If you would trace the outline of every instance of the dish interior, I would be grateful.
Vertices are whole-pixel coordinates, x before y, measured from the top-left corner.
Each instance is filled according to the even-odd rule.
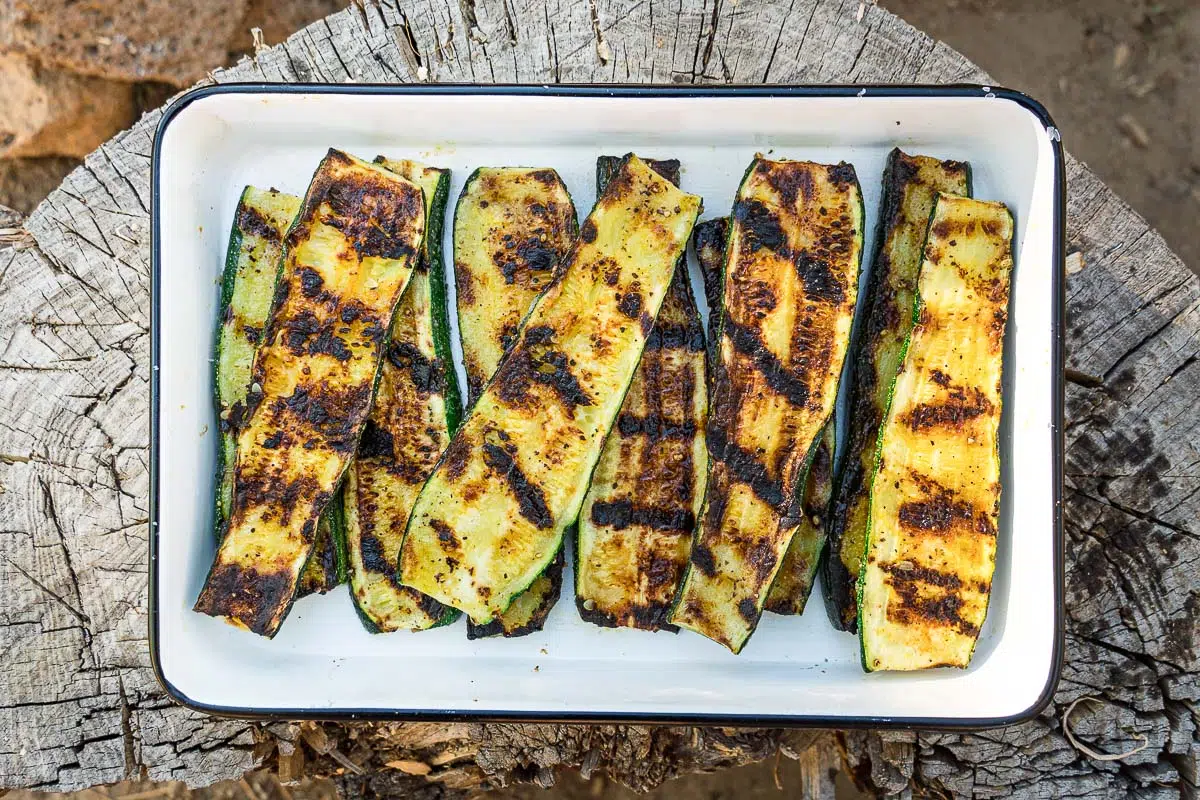
[[[201,96],[177,111],[161,134],[157,191],[157,517],[155,646],[163,679],[186,702],[236,712],[389,712],[582,717],[591,715],[840,718],[877,722],[996,720],[1025,712],[1041,697],[1053,670],[1055,632],[1054,485],[1056,368],[1053,358],[1057,208],[1054,145],[1043,123],[1019,102],[978,91],[965,96],[821,97],[550,96],[478,94],[220,93]],[[635,151],[641,156],[682,160],[682,187],[705,198],[704,218],[727,214],[742,173],[755,152],[830,163],[845,159],[857,169],[866,205],[867,237],[862,277],[865,282],[876,236],[883,165],[889,148],[971,162],[975,197],[1004,201],[1016,218],[1015,269],[1005,352],[1001,437],[1002,495],[999,555],[989,613],[970,669],[864,675],[859,663],[857,638],[831,628],[817,587],[803,617],[766,615],[740,657],[696,635],[605,629],[580,621],[573,600],[569,565],[561,598],[542,632],[522,638],[467,641],[464,623],[425,632],[372,636],[361,628],[344,587],[297,602],[278,636],[270,642],[190,611],[214,552],[212,524],[216,438],[211,379],[218,282],[237,196],[246,183],[302,194],[319,159],[331,145],[362,157],[412,158],[452,169],[451,206],[468,174],[480,165],[550,166],[560,172],[582,217],[593,204],[595,156]],[[697,268],[689,255],[691,276],[704,313]],[[447,219],[445,247],[450,258],[452,227]]]

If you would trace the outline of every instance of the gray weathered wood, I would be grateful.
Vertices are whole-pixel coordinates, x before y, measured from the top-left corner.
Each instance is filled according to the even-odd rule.
[[[156,112],[94,152],[29,218],[23,231],[0,233],[0,488],[0,649],[6,656],[0,691],[0,786],[77,787],[139,775],[199,784],[240,774],[262,756],[290,770],[306,752],[311,770],[343,769],[342,784],[351,793],[400,791],[417,781],[386,762],[421,761],[449,789],[517,779],[548,781],[556,764],[608,770],[618,779],[643,788],[676,774],[760,759],[778,748],[811,761],[817,775],[840,754],[859,780],[880,791],[986,796],[1194,797],[1200,756],[1197,732],[1198,674],[1200,455],[1200,285],[1142,220],[1077,161],[1069,161],[1069,240],[1083,255],[1070,274],[1067,499],[1068,661],[1055,702],[1034,722],[984,734],[816,734],[570,726],[263,726],[201,717],[167,702],[149,671],[146,637],[149,159]],[[851,0],[710,0],[559,2],[457,0],[453,2],[360,3],[291,37],[287,42],[213,76],[215,81],[827,82],[990,81],[960,55],[871,4]],[[1076,707],[1075,734],[1099,750],[1123,752],[1145,737],[1149,747],[1121,762],[1094,762],[1069,745],[1060,722],[1068,704],[1083,695],[1102,699]],[[360,777],[345,761],[368,769]]]

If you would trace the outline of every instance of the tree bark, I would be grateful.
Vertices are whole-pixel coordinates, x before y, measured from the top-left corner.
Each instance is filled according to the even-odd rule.
[[[18,228],[10,216],[0,234],[0,525],[0,650],[6,655],[0,694],[0,786],[64,789],[139,777],[198,785],[240,775],[263,761],[286,774],[329,774],[352,796],[420,790],[434,795],[522,779],[550,783],[557,765],[605,771],[619,781],[644,789],[674,775],[753,761],[782,750],[813,764],[815,793],[831,796],[827,766],[844,766],[866,789],[902,795],[1195,797],[1200,751],[1197,732],[1200,517],[1200,284],[1144,222],[1078,161],[1068,160],[1070,261],[1068,285],[1067,560],[1067,663],[1054,703],[1035,721],[988,733],[839,733],[563,725],[264,725],[205,717],[172,705],[151,676],[146,636],[150,153],[157,111],[98,149]],[[210,78],[215,81],[792,83],[797,82],[984,82],[991,79],[964,58],[870,3],[845,1],[621,0],[545,4],[528,0],[379,3],[361,2]],[[1145,748],[1119,761],[1096,761],[1074,747],[1064,733],[1063,714],[1083,696],[1070,718],[1075,737],[1094,749],[1119,754],[1145,741]]]

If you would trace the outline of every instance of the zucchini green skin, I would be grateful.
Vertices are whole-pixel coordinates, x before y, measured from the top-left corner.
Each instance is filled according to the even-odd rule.
[[[1001,486],[998,434],[1001,411],[1002,358],[1012,268],[1013,219],[1005,205],[940,193],[930,218],[914,300],[913,326],[902,347],[902,365],[889,390],[890,400],[877,442],[876,470],[870,483],[865,561],[858,582],[858,616],[862,661],[865,670],[908,670],[968,665],[986,615],[996,554]]]
[[[816,581],[819,563],[826,543],[825,519],[832,494],[832,476],[836,437],[836,423],[832,416],[820,435],[803,483],[802,517],[768,594],[765,610],[782,615],[799,615],[803,613]]]
[[[863,318],[852,345],[849,408],[846,448],[835,483],[834,498],[828,518],[828,547],[821,566],[826,608],[832,624],[840,630],[855,631],[857,584],[865,545],[868,485],[875,468],[875,453],[879,430],[886,411],[891,383],[901,363],[901,348],[913,325],[911,312],[925,233],[936,193],[970,194],[970,172],[968,163],[908,155],[895,148],[889,155],[883,178],[880,230],[864,305]]]
[[[420,187],[424,195],[426,224],[421,255],[392,318],[374,401],[355,459],[346,474],[343,501],[351,597],[363,626],[373,634],[400,630],[418,631],[450,623],[459,613],[396,581],[400,544],[413,500],[451,438],[460,416],[458,383],[449,353],[449,330],[441,242],[442,226],[450,179],[449,171],[406,160],[389,160],[379,156],[375,162]]]
[[[255,359],[247,422],[238,435],[233,498],[228,528],[194,609],[269,638],[275,634],[295,599],[300,573],[313,552],[318,519],[331,500],[355,451],[370,408],[389,322],[418,255],[426,222],[420,188],[384,169],[331,149],[315,172],[299,212],[287,234],[282,270],[265,339]]]
[[[246,186],[241,195],[234,216],[222,279],[214,364],[214,395],[220,434],[217,465],[217,495],[215,525],[218,542],[223,536],[232,505],[233,481],[237,434],[243,426],[252,378],[253,361],[269,318],[283,251],[283,237],[300,207],[301,199],[293,195]]]
[[[854,313],[863,241],[863,208],[860,188],[853,167],[759,158],[749,166],[734,203],[723,280],[719,354],[708,426],[709,472],[703,508],[693,544],[689,567],[670,619],[739,653],[759,621],[772,582],[803,516],[801,486],[820,434],[832,414]]]
[[[832,491],[832,474],[836,438],[834,421],[832,417],[818,441],[812,461],[803,483],[804,498],[803,503],[804,515],[768,595],[765,610],[784,615],[803,613],[814,584],[818,565],[825,543],[825,518]],[[729,218],[721,217],[698,224],[693,235],[693,245],[702,274],[709,307],[710,362],[716,358],[712,342],[720,315],[722,273]]]
[[[677,630],[666,621],[689,557],[692,531],[700,508],[707,463],[704,429],[707,413],[705,346],[703,327],[688,278],[685,260],[678,263],[613,429],[609,432],[583,504],[577,528],[575,583],[576,604],[582,619],[603,626]],[[602,194],[621,163],[619,158],[605,156],[597,161],[597,193]],[[648,162],[655,171],[678,186],[679,161]]]
[[[700,198],[680,191],[632,154],[584,223],[566,266],[534,304],[518,334],[518,340],[485,387],[419,497],[410,518],[401,554],[401,581],[467,613],[477,623],[486,624],[527,588],[557,555],[566,528],[577,518],[591,473],[620,405],[701,205]]]
[[[215,515],[215,528],[218,543],[223,536],[232,502],[237,435],[244,422],[252,379],[253,360],[260,344],[270,315],[283,252],[283,239],[301,205],[301,198],[272,189],[266,191],[248,185],[242,194],[235,214],[222,282],[216,350],[214,382],[220,439],[217,473],[218,492]],[[331,534],[333,521],[323,515],[318,526],[315,553],[306,566],[301,578],[298,596],[326,592],[344,580],[344,562]]]
[[[324,594],[347,580],[348,566],[345,542],[344,519],[341,506],[341,488],[335,495],[321,515],[318,521],[314,551],[301,574],[297,590],[297,598],[313,594]]]
[[[477,169],[468,179],[456,204],[454,224],[455,263],[459,325],[470,396],[472,405],[516,338],[516,332],[535,299],[547,288],[564,263],[579,231],[574,204],[565,185],[554,170],[546,168],[506,167]],[[564,560],[561,551],[547,571],[505,610],[483,626],[468,620],[467,633],[470,640],[495,635],[514,637],[540,631],[560,595]]]

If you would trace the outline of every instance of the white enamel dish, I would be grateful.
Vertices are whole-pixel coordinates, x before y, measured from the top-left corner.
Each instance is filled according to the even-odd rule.
[[[209,712],[242,716],[615,720],[761,725],[988,727],[1036,715],[1052,693],[1061,661],[1062,354],[1064,190],[1062,146],[1043,108],[1021,94],[982,87],[546,87],[225,85],[196,90],[180,98],[165,113],[155,142],[153,188],[150,633],[155,670],[167,691],[184,705]],[[479,165],[553,166],[565,180],[581,216],[593,205],[595,156],[633,151],[645,157],[681,159],[683,189],[704,196],[705,218],[727,214],[739,179],[754,153],[855,165],[866,203],[865,282],[878,222],[881,177],[887,152],[892,148],[971,162],[975,197],[1006,202],[1017,220],[1016,261],[1005,353],[1001,450],[1003,488],[998,562],[988,616],[970,669],[867,674],[860,667],[856,637],[833,630],[816,595],[801,618],[767,614],[740,656],[696,635],[605,629],[580,621],[571,594],[570,553],[562,597],[542,632],[515,639],[467,640],[464,622],[422,633],[368,634],[359,624],[345,587],[297,601],[276,639],[266,640],[191,611],[213,554],[212,515],[216,445],[211,366],[218,287],[234,206],[246,183],[302,194],[322,154],[333,146],[363,157],[413,158],[452,169],[451,207],[466,177]]]

